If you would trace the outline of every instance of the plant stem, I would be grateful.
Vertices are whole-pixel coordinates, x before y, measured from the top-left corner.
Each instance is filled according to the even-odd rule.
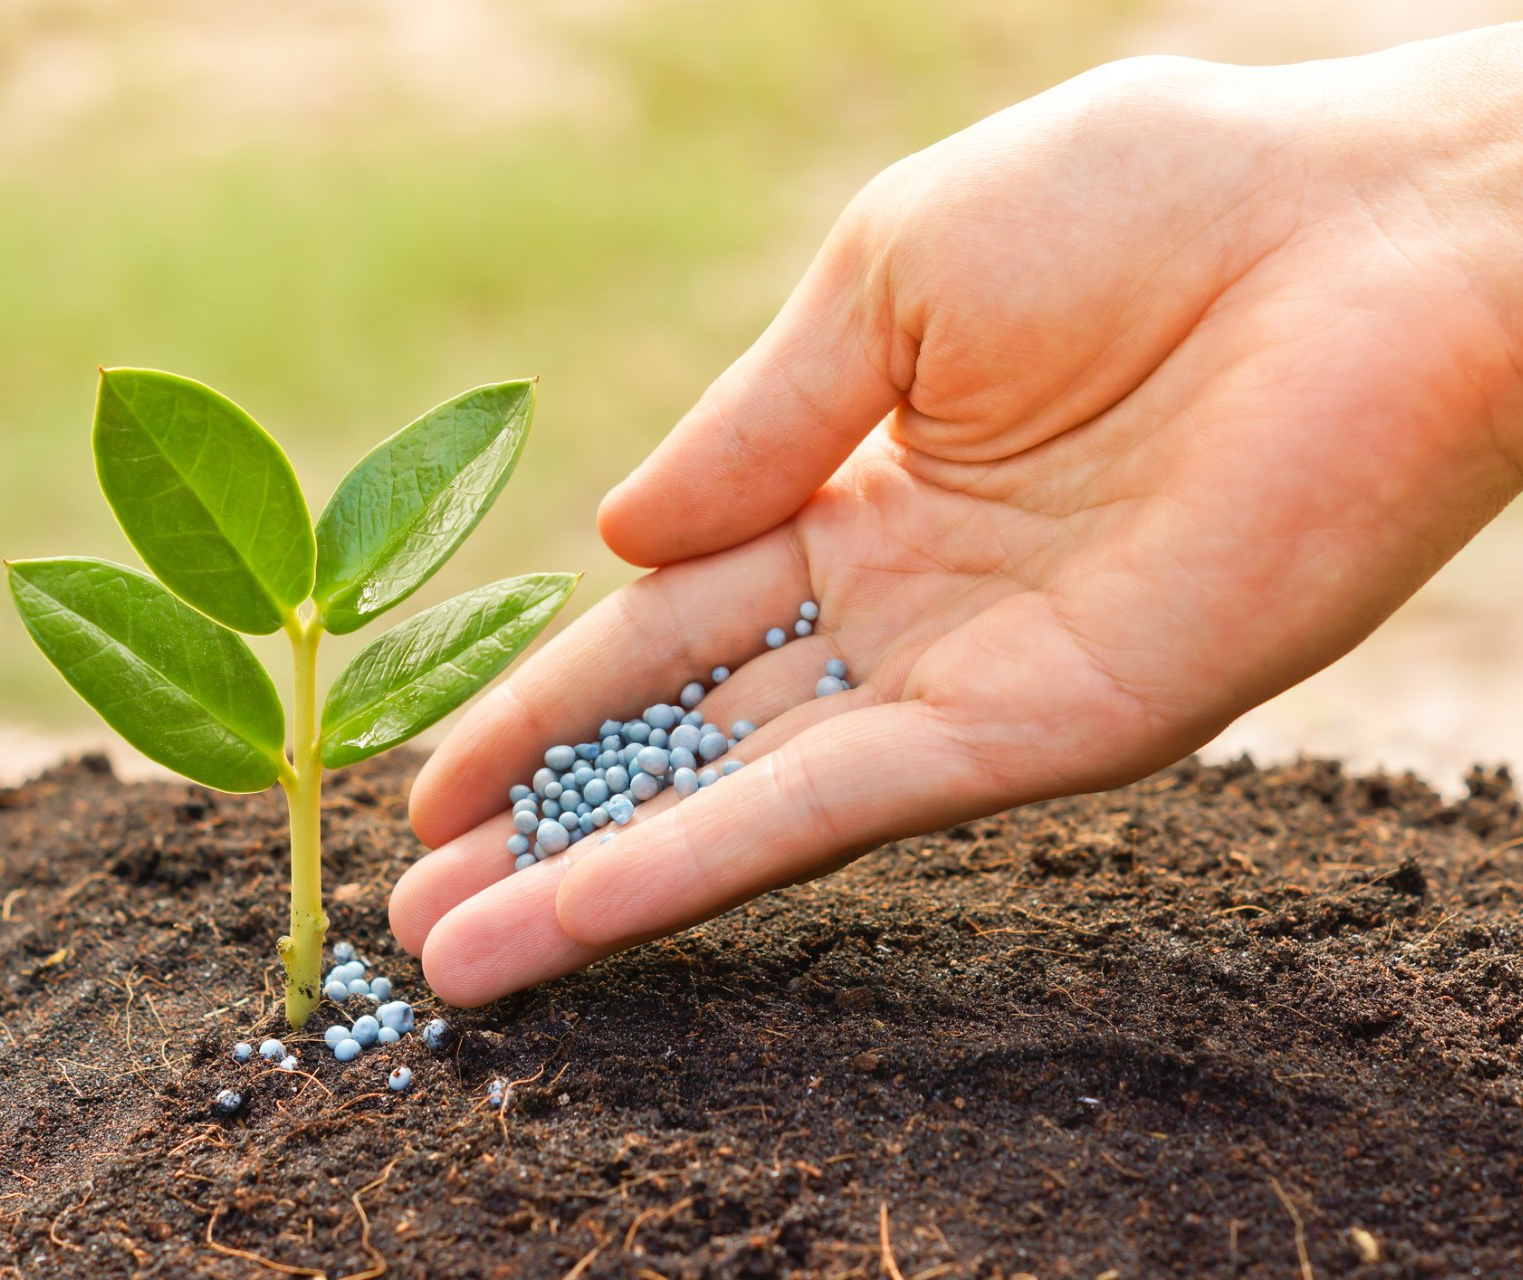
[[[316,696],[316,657],[323,626],[316,616],[304,622],[293,615],[285,626],[293,648],[293,744],[291,770],[280,779],[287,795],[290,819],[291,881],[290,932],[276,944],[286,970],[286,1014],[292,1029],[300,1029],[320,1001],[322,949],[328,923],[322,904],[321,850],[321,800],[322,770]]]

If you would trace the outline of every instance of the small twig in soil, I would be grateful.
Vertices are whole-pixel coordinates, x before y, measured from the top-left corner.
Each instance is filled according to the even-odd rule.
[[[129,1055],[136,1057],[135,1049],[132,1042],[132,1009],[136,995],[134,984],[137,973],[135,965],[125,976],[120,984],[107,977],[103,979],[108,985],[121,988],[125,992],[126,1000],[120,1012],[112,1014],[110,1021],[113,1027],[120,1025]]]
[[[1061,994],[1077,1007],[1106,1024],[1114,1032],[1119,1035],[1119,1029],[1109,1018],[1083,1003],[1074,996],[1065,988],[1059,985],[1054,985],[1053,990]]]
[[[653,1206],[639,1213],[632,1222],[626,1234],[623,1244],[623,1251],[627,1253],[631,1250],[638,1232],[645,1223],[652,1220],[664,1220],[673,1216],[694,1203],[694,1198],[689,1196],[669,1206]]]
[[[604,1199],[627,1192],[631,1188],[643,1182],[654,1181],[659,1182],[661,1178],[685,1175],[689,1172],[688,1167],[677,1167],[652,1170],[623,1182],[612,1188],[597,1191],[573,1192],[573,1194],[593,1200]]]
[[[384,1256],[370,1242],[370,1224],[360,1199],[361,1195],[382,1185],[387,1181],[400,1157],[389,1163],[378,1177],[354,1192],[351,1198],[362,1224],[361,1246],[372,1259],[372,1267],[346,1276],[341,1280],[375,1280],[386,1272],[387,1264]],[[309,1218],[309,1232],[312,1225]]]
[[[56,950],[28,970],[24,970],[23,977],[32,978],[63,963],[70,954],[70,948],[66,946]]]
[[[602,1245],[597,1245],[586,1254],[563,1276],[562,1280],[577,1280],[593,1263],[601,1251]]]
[[[532,1076],[516,1080],[508,1083],[505,1087],[505,1094],[520,1086],[532,1083],[538,1080],[544,1073],[548,1066],[549,1059],[539,1067],[539,1069]]]
[[[975,857],[991,847],[997,847],[997,843],[980,836],[958,859],[959,870],[975,874],[982,874],[1020,863],[1020,857],[1013,854],[974,865]]]
[[[151,1011],[161,1030],[168,1036],[172,1034],[163,1019],[157,1008],[151,992],[145,991],[143,996],[149,1005]]]
[[[1414,942],[1413,946],[1423,946],[1447,923],[1454,918],[1454,913],[1445,912],[1434,927]]]
[[[172,1158],[191,1146],[207,1140],[220,1139],[220,1131],[218,1126],[208,1125],[204,1130],[183,1142],[166,1154],[166,1159]],[[226,1145],[219,1141],[217,1145]]]
[[[1064,930],[1091,937],[1104,938],[1104,934],[1094,930],[1087,929],[1055,917],[1049,916],[1034,912],[1015,904],[1010,903],[1008,909],[1023,917]]]
[[[952,1256],[957,1265],[961,1266],[957,1253],[933,1217],[929,1220],[929,1227],[948,1254]]]
[[[127,1223],[120,1219],[112,1219],[107,1225],[117,1228],[116,1241],[119,1247],[129,1254],[140,1268],[146,1265],[151,1259],[150,1255],[140,1247],[128,1231]]]
[[[1025,944],[1008,948],[1004,954],[1024,952],[1047,954],[1070,958],[1086,958],[1085,954],[1081,952],[1059,950]],[[976,930],[973,936],[979,938],[1008,933],[1028,933],[1032,931],[1017,926],[983,929]]]
[[[1272,1001],[1270,1006],[1281,1008],[1301,1018],[1310,1024],[1318,1027],[1334,1035],[1342,1034],[1337,1029],[1308,1015],[1289,1003]]]
[[[301,1076],[317,1086],[330,1098],[334,1095],[313,1073],[298,1069],[286,1070],[277,1066],[258,1072],[252,1079],[256,1081],[270,1075],[283,1076]],[[305,1091],[306,1086],[303,1085],[297,1096]],[[367,1097],[380,1095],[367,1093]]]
[[[889,1214],[887,1202],[880,1202],[879,1227],[880,1259],[883,1274],[891,1280],[905,1280],[896,1262],[891,1246],[889,1224]]]
[[[1044,1173],[1058,1185],[1066,1190],[1070,1189],[1071,1184],[1067,1177],[1049,1165],[1032,1159],[1031,1165]],[[944,1235],[942,1239],[945,1244]]]
[[[15,1213],[0,1213],[0,1222],[20,1223],[23,1211],[25,1206],[18,1206]],[[12,1199],[16,1199],[30,1202],[31,1196],[25,1192],[15,1192],[0,1195],[0,1202]]]
[[[256,1024],[264,1021],[271,1003],[275,1002],[275,998],[270,981],[270,975],[273,969],[280,967],[278,961],[276,965],[267,965],[262,972],[263,990],[260,998]]]
[[[221,1006],[202,1015],[202,1020],[206,1021],[247,1005],[251,1002],[252,997],[244,997],[227,1005]]]
[[[166,1070],[174,1071],[190,1061],[189,1055],[181,1055],[178,1059],[172,1060],[167,1052],[169,1044],[173,1042],[174,1037],[167,1037],[161,1043],[159,1049],[160,1057]]]
[[[1515,848],[1523,847],[1523,835],[1505,841],[1486,849],[1482,855],[1471,867],[1469,874],[1475,875],[1489,869],[1493,860],[1499,855]]]
[[[1123,1165],[1108,1152],[1103,1150],[1099,1152],[1101,1159],[1125,1177],[1137,1181],[1147,1181],[1147,1175]]]
[[[89,874],[73,884],[59,896],[59,905],[66,905],[88,885],[97,880],[103,880],[109,878],[106,872],[97,871]]]
[[[806,1128],[785,1131],[779,1135],[773,1146],[771,1156],[771,1167],[775,1177],[781,1169],[781,1152],[783,1145],[792,1137],[810,1137],[810,1130]]]
[[[59,1066],[60,1072],[76,1095],[82,1099],[86,1096],[83,1093],[73,1081],[68,1073],[67,1066],[71,1064],[60,1061]]]
[[[279,1262],[254,1253],[222,1244],[214,1239],[214,1228],[219,1217],[226,1210],[226,1205],[218,1205],[212,1212],[206,1231],[206,1241],[209,1247],[220,1253],[230,1256],[242,1258],[283,1274],[313,1277],[317,1280],[328,1280],[326,1272],[316,1269],[295,1266]]]
[[[1295,1232],[1295,1244],[1298,1257],[1301,1280],[1314,1280],[1314,1274],[1310,1262],[1306,1244],[1304,1224],[1301,1216],[1276,1177],[1271,1176],[1269,1180],[1272,1188],[1292,1219]]]
[[[0,921],[9,922],[13,920],[13,906],[27,890],[24,886],[13,889],[6,894],[2,904],[0,904]]]
[[[68,1206],[61,1210],[50,1225],[49,1238],[55,1245],[69,1251],[78,1252],[84,1251],[82,1246],[63,1239],[58,1234],[58,1226],[67,1215],[83,1207],[89,1200],[93,1194],[93,1182],[87,1186],[84,1196],[76,1203]]]

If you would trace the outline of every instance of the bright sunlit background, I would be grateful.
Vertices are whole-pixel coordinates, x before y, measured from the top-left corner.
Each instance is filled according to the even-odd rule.
[[[94,485],[88,432],[97,364],[151,365],[197,377],[238,400],[287,447],[315,513],[348,466],[380,438],[464,387],[532,372],[542,375],[538,422],[518,472],[482,529],[407,608],[432,603],[487,579],[535,569],[586,569],[573,613],[630,576],[597,542],[593,517],[599,495],[627,472],[772,316],[845,200],[882,166],[998,108],[1112,57],[1156,51],[1259,62],[1360,52],[1419,36],[1523,17],[1523,0],[1070,0],[831,0],[341,0],[208,6],[181,0],[5,0],[0,26],[0,555],[84,553],[136,561]],[[1305,748],[1423,769],[1450,784],[1470,758],[1522,760],[1523,664],[1523,519],[1511,511],[1359,653],[1236,726],[1224,743],[1279,757]],[[8,606],[0,606],[0,781],[16,780],[66,750],[111,739],[34,650]],[[282,641],[258,645],[283,679]],[[353,646],[330,643],[330,671]]]

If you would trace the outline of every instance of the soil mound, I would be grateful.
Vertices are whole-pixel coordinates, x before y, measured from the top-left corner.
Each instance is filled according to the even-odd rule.
[[[321,1049],[322,1013],[297,1044],[306,1076],[234,1066],[228,1046],[280,1032],[273,944],[285,913],[285,818],[279,796],[223,797],[186,784],[119,784],[101,760],[84,758],[0,797],[0,1277],[189,1277],[720,1277],[1386,1277],[1523,1274],[1523,925],[1523,814],[1506,771],[1472,773],[1469,798],[1450,806],[1412,777],[1347,777],[1336,763],[1182,765],[1124,791],[1049,803],[885,848],[829,880],[776,892],[720,920],[450,1021],[462,1033],[449,1056],[429,1056],[416,1036],[345,1067]],[[389,884],[419,850],[405,822],[405,792],[419,758],[402,754],[339,775],[329,784],[327,875],[334,938],[350,938],[428,1012],[422,976],[385,929]],[[247,1107],[220,1120],[210,1102],[223,1086],[246,1087]],[[400,1060],[415,1071],[411,1093],[390,1094],[384,1074]],[[494,1077],[515,1083],[500,1113],[486,1103]]]

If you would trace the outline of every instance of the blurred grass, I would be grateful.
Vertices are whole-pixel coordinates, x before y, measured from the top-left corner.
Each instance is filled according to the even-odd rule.
[[[1120,24],[1141,1],[950,0],[934,7],[902,0],[543,3],[514,8],[510,26],[465,0],[439,6],[440,26],[419,39],[418,16],[389,5],[271,6],[258,20],[157,0],[127,8],[100,0],[18,4],[0,19],[0,389],[0,553],[8,557],[87,552],[136,562],[95,488],[87,441],[97,364],[160,366],[207,381],[244,405],[287,446],[315,513],[347,467],[381,437],[465,386],[533,372],[542,374],[539,421],[517,475],[480,532],[408,608],[433,602],[483,580],[534,569],[587,569],[573,612],[630,575],[596,541],[596,499],[631,467],[771,317],[847,197],[879,168],[969,122],[1109,56]],[[92,719],[32,649],[9,608],[0,608],[0,719],[71,728]],[[284,677],[279,645],[260,647]]]

